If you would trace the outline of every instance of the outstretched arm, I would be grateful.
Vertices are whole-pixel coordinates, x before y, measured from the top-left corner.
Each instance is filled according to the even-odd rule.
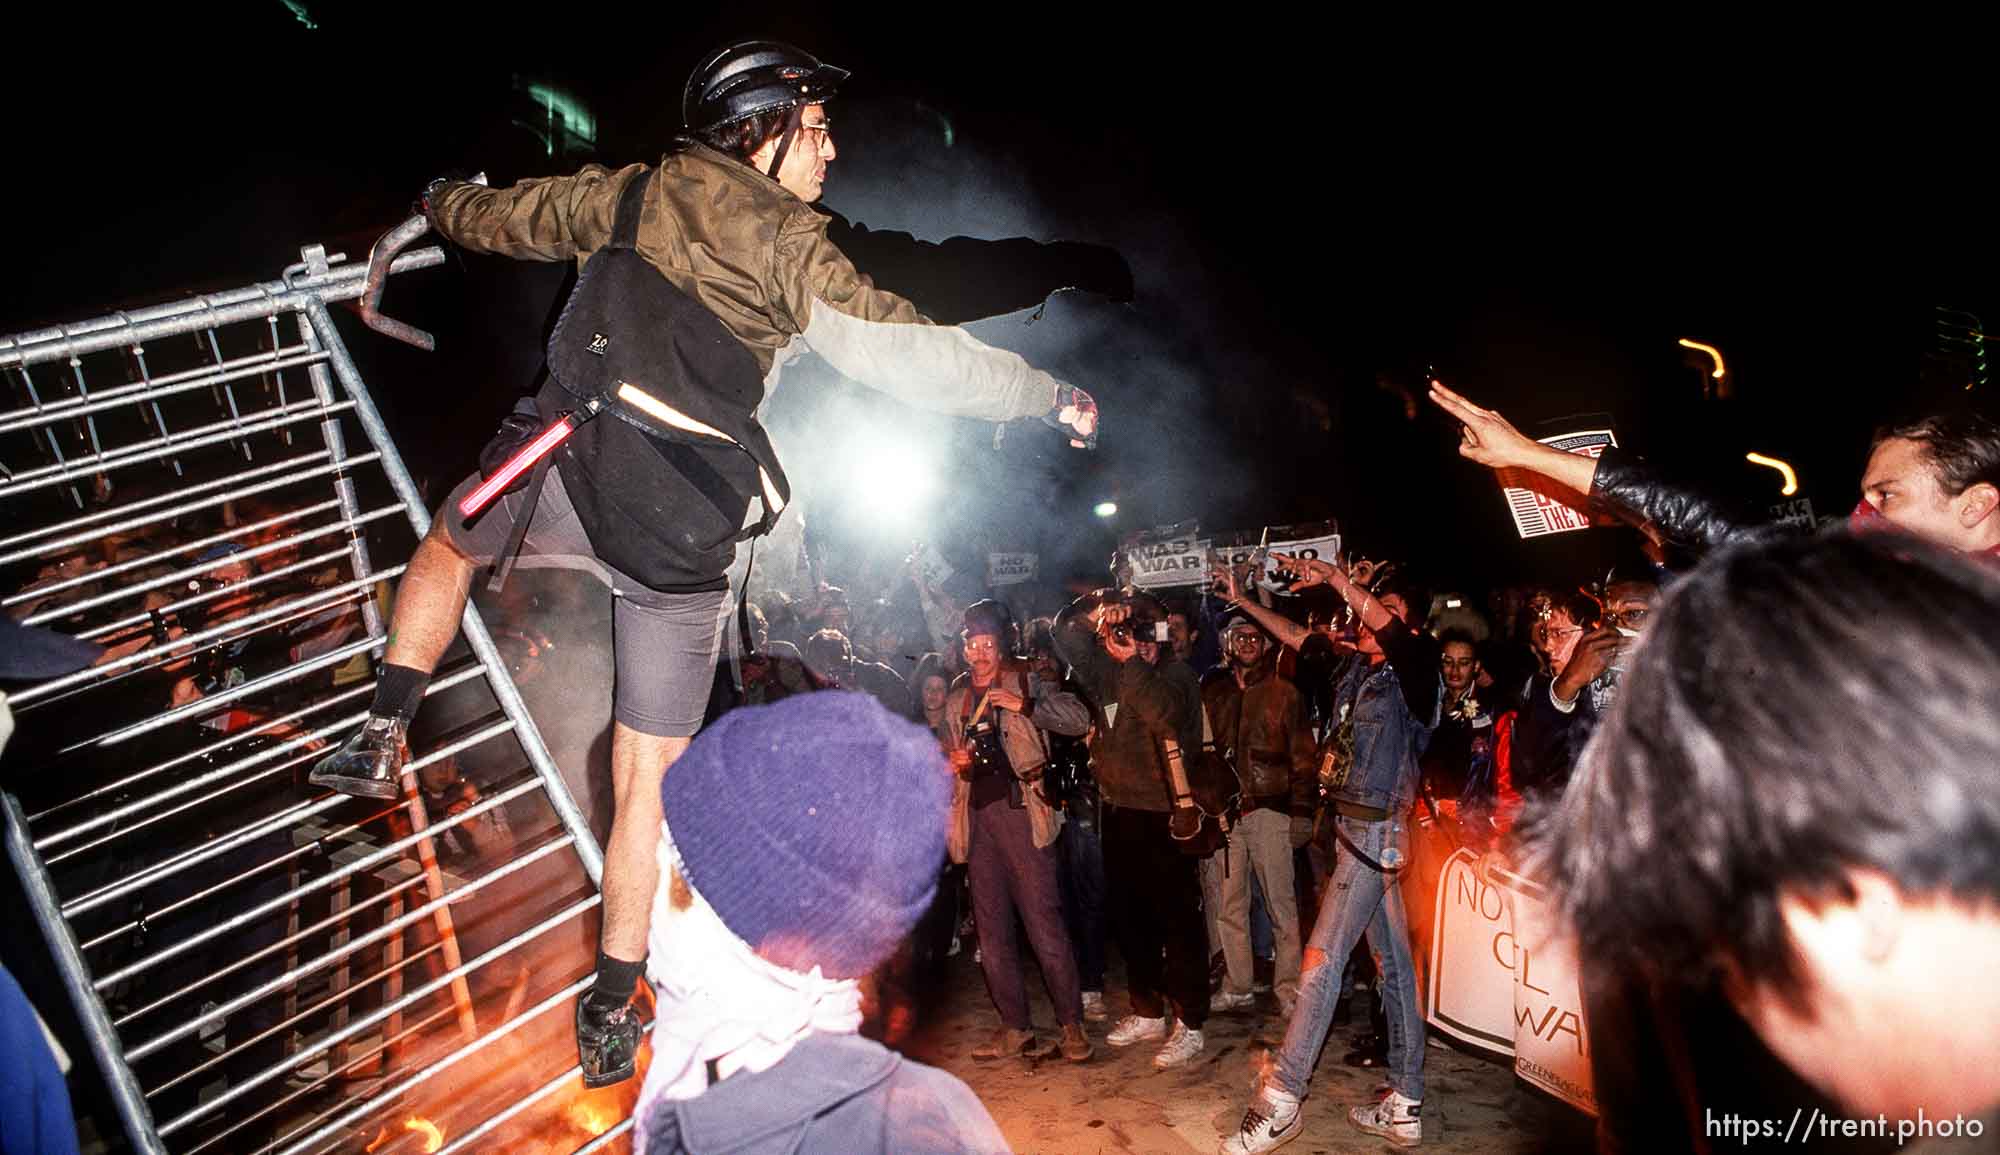
[[[1441,384],[1433,381],[1429,398],[1463,424],[1459,453],[1470,460],[1496,469],[1517,468],[1538,473],[1580,494],[1589,494],[1597,467],[1595,459],[1565,452],[1524,436],[1496,411],[1481,408]]]
[[[589,164],[573,175],[524,180],[502,190],[467,182],[449,182],[430,197],[431,222],[442,235],[469,250],[521,259],[552,261],[573,259],[579,251],[601,246],[611,235],[618,197],[629,180],[646,173],[645,165],[634,164],[615,171]]]
[[[825,218],[807,213],[787,221],[778,238],[776,256],[780,300],[809,346],[845,375],[920,409],[998,422],[1033,417],[1061,425],[1074,441],[1090,441],[1096,433],[1096,408],[1089,395],[1032,366],[1016,353],[984,344],[960,328],[932,324],[909,301],[875,287],[826,236]]]

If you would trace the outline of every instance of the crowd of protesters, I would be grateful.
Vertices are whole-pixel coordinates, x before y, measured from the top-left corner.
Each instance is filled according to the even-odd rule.
[[[1620,807],[1601,782],[1569,791],[1581,765],[1655,765],[1667,756],[1639,732],[1618,749],[1589,742],[1598,729],[1633,730],[1618,712],[1661,610],[1687,575],[1662,565],[1665,544],[1709,575],[1717,565],[1879,568],[1884,581],[1987,581],[1930,549],[2000,557],[2000,434],[1980,418],[1935,418],[1879,432],[1850,528],[1788,537],[1734,518],[1723,505],[1614,450],[1597,459],[1558,453],[1515,432],[1502,417],[1438,386],[1432,399],[1464,425],[1464,456],[1496,468],[1529,469],[1591,498],[1595,513],[1620,518],[1645,538],[1651,563],[1566,584],[1493,590],[1480,604],[1390,561],[1271,556],[1272,577],[1219,567],[1198,585],[1153,592],[1106,588],[1085,593],[1056,615],[1017,622],[1002,595],[960,609],[912,564],[901,573],[919,596],[857,598],[838,588],[765,601],[735,687],[718,671],[718,706],[834,686],[862,690],[935,733],[957,782],[949,844],[955,868],[944,875],[926,957],[947,957],[969,933],[999,1021],[974,1056],[1047,1055],[1083,1062],[1096,1052],[1084,1023],[1108,1023],[1100,1040],[1116,1049],[1145,1043],[1162,1070],[1202,1055],[1207,1016],[1247,1011],[1267,991],[1287,1029],[1237,1133],[1224,1138],[1225,1153],[1267,1151],[1300,1135],[1299,1106],[1328,1033],[1372,986],[1372,1027],[1340,1061],[1382,1070],[1385,1094],[1350,1111],[1352,1125],[1404,1146],[1421,1141],[1426,1028],[1421,974],[1432,934],[1431,900],[1445,859],[1462,847],[1498,860],[1532,860],[1571,895],[1586,963],[1602,962],[1584,995],[1602,1042],[1597,1080],[1608,1146],[1686,1116],[1671,1041],[1640,1045],[1616,1034],[1656,1036],[1659,1007],[1692,1008],[1696,996],[1632,969],[1633,947],[1589,919],[1632,921],[1597,853],[1639,853],[1578,814]],[[1193,763],[1227,767],[1230,795],[1219,846],[1178,836],[1191,787],[1175,774]],[[1767,958],[1732,952],[1775,949],[1775,921],[1724,954],[1750,978],[1791,977]],[[1022,930],[1055,1010],[1053,1038],[1029,1021]],[[1124,962],[1122,997],[1106,997],[1106,943]],[[1679,612],[1684,651],[1719,622]],[[1988,733],[1996,720],[1990,678],[1970,703]],[[1789,895],[1790,875],[1728,882]],[[1662,932],[1680,894],[1658,891]],[[1713,677],[1690,652],[1683,677]],[[1830,579],[1807,571],[1787,580],[1810,586]],[[1775,985],[1762,997],[1782,1004],[1792,989]],[[1963,819],[1991,822],[1990,800]],[[1735,924],[1712,900],[1699,913]],[[1717,1041],[1690,1024],[1697,1046]]]

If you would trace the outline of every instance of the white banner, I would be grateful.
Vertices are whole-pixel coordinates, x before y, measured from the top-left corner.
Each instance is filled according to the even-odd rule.
[[[1589,512],[1570,507],[1536,490],[1513,485],[1504,485],[1504,493],[1517,531],[1522,539],[1589,528],[1594,523]],[[1616,447],[1615,435],[1610,429],[1584,431],[1541,438],[1542,443],[1570,453],[1593,458],[1600,457],[1605,447]],[[1512,471],[1503,471],[1502,478],[1504,484]]]
[[[1338,533],[1322,537],[1272,542],[1266,547],[1269,552],[1310,559],[1337,561],[1340,552],[1341,538]],[[1215,559],[1233,568],[1246,564],[1257,549],[1255,545],[1247,544],[1216,549]],[[1263,573],[1257,581],[1265,588],[1280,594],[1289,593],[1270,579],[1276,571],[1276,564],[1266,557]]]
[[[1209,570],[1210,542],[1189,535],[1165,540],[1139,544],[1127,550],[1127,559],[1131,567],[1133,585],[1141,589],[1154,589],[1199,584],[1205,581]]]
[[[1462,848],[1447,862],[1438,888],[1428,1004],[1428,1021],[1450,1037],[1514,1058],[1517,1075],[1591,1115],[1597,1111],[1590,1071],[1588,1043],[1573,945],[1554,936],[1548,907],[1535,883],[1500,869],[1494,872],[1497,885],[1479,879],[1476,855]]]
[[[988,585],[994,587],[1021,583],[1035,580],[1038,573],[1038,554],[1030,552],[991,552],[988,556]]]
[[[1429,1021],[1450,1037],[1509,1056],[1514,1055],[1514,1031],[1512,978],[1513,956],[1512,925],[1503,891],[1478,879],[1475,854],[1461,848],[1447,861],[1438,886],[1430,968]]]
[[[926,544],[918,555],[918,564],[927,584],[935,587],[949,580],[955,573],[954,569],[933,544]]]
[[[1593,1116],[1597,1113],[1574,943],[1557,934],[1557,922],[1539,887],[1501,872],[1496,877],[1510,884],[1509,905],[1512,916],[1516,966],[1514,970],[1515,1067],[1517,1075]]]

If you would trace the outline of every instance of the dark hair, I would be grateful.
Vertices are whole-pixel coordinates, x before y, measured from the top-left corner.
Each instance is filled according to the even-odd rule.
[[[785,130],[792,112],[791,108],[779,108],[727,123],[694,134],[705,144],[744,163],[766,142],[776,137]]]
[[[1438,636],[1438,641],[1441,649],[1444,645],[1455,643],[1466,645],[1473,648],[1476,656],[1480,644],[1469,631],[1459,627],[1450,627],[1441,631]]]
[[[1601,620],[1603,608],[1599,600],[1586,593],[1577,591],[1555,598],[1552,602],[1552,610],[1560,610],[1567,614],[1574,624],[1587,630],[1594,628]]]
[[[1801,972],[1780,916],[1779,895],[1852,897],[1848,871],[1878,869],[1911,895],[1946,894],[1972,903],[2000,900],[2000,794],[1992,786],[2000,753],[2000,576],[1969,559],[1906,536],[1838,533],[1830,536],[1753,541],[1712,556],[1654,610],[1648,635],[1632,656],[1619,698],[1584,753],[1570,784],[1530,835],[1531,872],[1556,881],[1561,903],[1577,932],[1583,967],[1614,967],[1652,976],[1726,974],[1763,985],[1802,1005]]]
[[[1956,497],[1974,484],[1985,483],[2000,486],[2000,425],[1980,414],[1968,410],[1928,416],[1914,421],[1877,428],[1871,442],[1871,451],[1889,439],[1909,440],[1921,445],[1931,462],[1941,489],[1946,496]]]

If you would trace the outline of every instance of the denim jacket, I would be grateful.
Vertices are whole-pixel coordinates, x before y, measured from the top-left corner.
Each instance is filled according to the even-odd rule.
[[[1336,719],[1352,718],[1353,753],[1343,780],[1330,788],[1333,799],[1398,814],[1415,802],[1419,778],[1419,760],[1438,722],[1442,698],[1435,640],[1400,627],[1377,632],[1388,659],[1372,667],[1362,655],[1355,655],[1336,676],[1332,701]]]

